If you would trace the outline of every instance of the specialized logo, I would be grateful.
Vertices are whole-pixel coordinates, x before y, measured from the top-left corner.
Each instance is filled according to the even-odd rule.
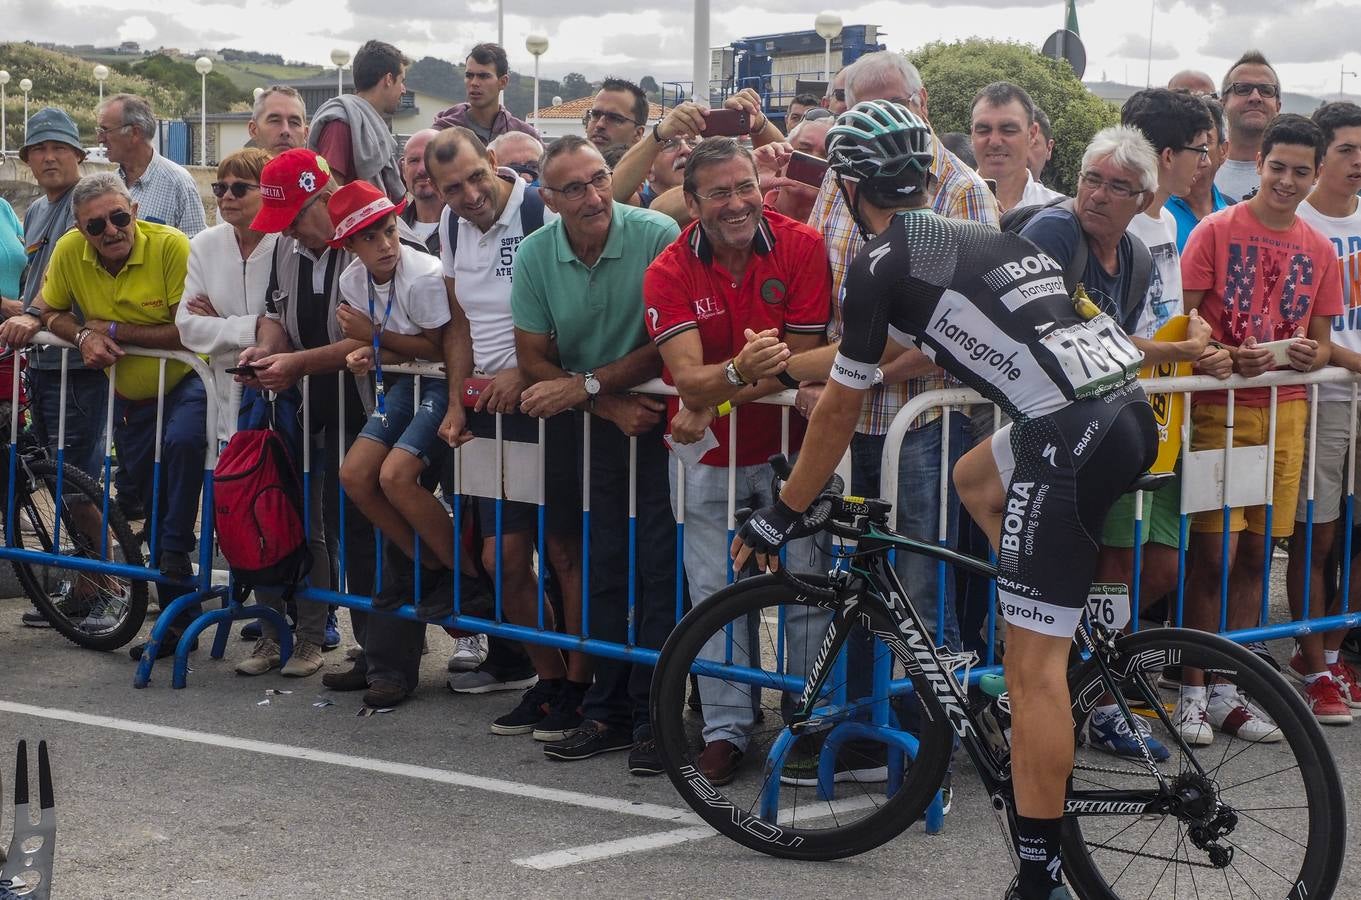
[[[1098,419],[1090,421],[1081,438],[1073,449],[1073,457],[1080,457],[1101,427]]]
[[[1127,815],[1143,813],[1151,804],[1147,802],[1107,801],[1090,801],[1067,799],[1064,805],[1064,814],[1098,815],[1105,814]]]
[[[1057,468],[1056,455],[1057,448],[1052,444],[1047,444],[1041,455],[1049,462],[1051,466]]]
[[[868,252],[871,261],[869,267],[870,275],[875,275],[875,269],[879,261],[888,255],[891,251],[891,245],[885,244]]]
[[[783,281],[777,278],[767,278],[760,287],[760,294],[763,301],[770,305],[782,303],[785,299],[787,292],[787,287]]]

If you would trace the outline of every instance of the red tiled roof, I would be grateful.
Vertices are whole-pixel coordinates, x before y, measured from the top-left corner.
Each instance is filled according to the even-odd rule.
[[[555,106],[542,107],[538,112],[538,117],[542,119],[568,119],[578,121],[590,110],[595,94],[564,102]],[[649,120],[660,119],[665,111],[660,104],[649,102]]]

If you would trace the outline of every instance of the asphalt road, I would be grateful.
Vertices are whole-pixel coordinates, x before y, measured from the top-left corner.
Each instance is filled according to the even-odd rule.
[[[1012,875],[1007,848],[967,762],[956,775],[955,805],[942,834],[927,836],[920,824],[886,847],[839,863],[792,863],[755,854],[697,827],[667,781],[628,776],[623,753],[570,764],[548,762],[531,737],[495,737],[486,725],[518,699],[513,694],[453,695],[444,688],[444,665],[452,643],[432,628],[419,694],[392,713],[358,718],[358,695],[323,692],[318,679],[240,678],[232,668],[250,646],[233,638],[222,662],[196,652],[187,690],[171,690],[168,665],[158,665],[149,689],[132,689],[133,665],[124,653],[99,654],[77,649],[53,633],[21,627],[22,600],[3,600],[0,607],[0,763],[6,790],[11,782],[7,748],[20,738],[48,740],[54,763],[59,824],[53,896],[58,898],[169,897],[199,898],[286,897],[744,897],[915,896],[929,898],[1000,898]],[[1360,725],[1327,733],[1344,774],[1361,771]],[[1351,859],[1337,897],[1361,897],[1361,866]],[[0,834],[7,841],[11,817],[7,799]],[[323,672],[346,665],[336,650]],[[1348,810],[1358,812],[1353,790]]]

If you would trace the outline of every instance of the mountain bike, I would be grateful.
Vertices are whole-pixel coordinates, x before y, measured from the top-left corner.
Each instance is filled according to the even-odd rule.
[[[5,442],[0,458],[0,519],[5,545],[74,559],[107,561],[136,567],[143,564],[140,544],[115,501],[106,498],[99,484],[81,469],[69,464],[59,465],[31,431],[21,431],[16,441]],[[24,592],[58,633],[82,647],[104,651],[121,648],[139,633],[147,614],[148,582],[51,561],[15,558],[11,563]],[[7,431],[11,428],[10,401],[0,402],[0,420]],[[14,491],[8,490],[12,472]]]
[[[1015,814],[1006,693],[966,690],[975,656],[936,648],[891,564],[890,552],[919,553],[984,576],[996,574],[988,562],[897,535],[889,528],[889,502],[843,495],[836,477],[800,521],[795,536],[826,532],[843,541],[846,566],[817,577],[779,573],[741,579],[693,608],[669,636],[656,667],[652,692],[652,728],[667,774],[686,802],[718,832],[752,849],[783,858],[824,861],[862,853],[893,839],[920,818],[945,778],[956,742],[968,753],[1006,835],[1011,836]],[[1293,688],[1256,655],[1217,635],[1162,627],[1120,634],[1121,620],[1101,597],[1102,615],[1087,614],[1076,635],[1069,684],[1078,751],[1064,806],[1063,859],[1068,881],[1079,897],[1328,897],[1337,883],[1345,846],[1345,807],[1340,776],[1320,729]],[[1208,746],[1189,746],[1173,726],[1171,711],[1177,695],[1158,687],[1164,667],[1195,666],[1217,681],[1232,684],[1280,727],[1280,741],[1254,744],[1219,732]],[[686,684],[692,670],[699,675],[701,698],[713,684],[737,699],[722,711],[752,722],[743,766],[729,784],[715,784],[701,771],[700,717],[686,713]],[[1111,702],[1140,749],[1137,758],[1109,756],[1081,743],[1096,705]],[[1144,475],[1130,490],[1155,489],[1160,476]],[[1153,737],[1169,751],[1161,763],[1149,748]],[[788,478],[788,462],[772,458],[778,478]]]

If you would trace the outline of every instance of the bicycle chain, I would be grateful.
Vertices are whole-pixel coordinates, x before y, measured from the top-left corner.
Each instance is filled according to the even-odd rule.
[[[1105,844],[1088,842],[1084,842],[1089,847],[1104,849],[1133,856],[1168,862],[1167,858],[1144,852],[1125,849]],[[1190,866],[1214,869],[1220,868],[1210,863],[1196,862],[1189,859],[1183,859],[1174,857],[1172,861]]]

